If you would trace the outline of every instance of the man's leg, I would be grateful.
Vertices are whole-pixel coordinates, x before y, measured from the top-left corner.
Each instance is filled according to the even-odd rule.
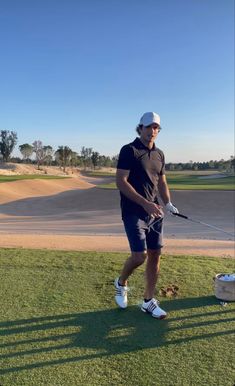
[[[128,277],[130,276],[137,267],[143,264],[147,256],[147,255],[146,251],[140,252],[133,252],[132,250],[131,255],[126,261],[124,265],[123,269],[119,278],[119,284],[123,286],[126,286]]]
[[[146,284],[144,296],[144,300],[142,305],[141,310],[152,315],[155,318],[159,319],[163,319],[168,315],[165,311],[159,307],[159,302],[154,298],[154,294],[160,268],[160,259],[161,249],[157,249],[153,250],[148,248],[147,253],[148,255],[146,267]]]
[[[131,255],[126,261],[123,267],[120,277],[115,280],[114,284],[116,289],[115,300],[118,305],[122,308],[126,308],[127,306],[127,280],[128,278],[137,267],[144,263],[145,260],[147,255],[146,251],[142,251],[144,252],[132,252]]]
[[[131,255],[126,261],[123,267],[120,277],[116,279],[114,283],[116,291],[115,300],[118,305],[122,308],[127,308],[127,279],[133,272],[137,267],[143,264],[147,256],[146,249],[146,223],[137,216],[133,215],[129,215],[123,219],[125,229],[130,246],[131,251]]]
[[[146,277],[146,284],[145,288],[144,297],[146,299],[150,299],[154,297],[154,294],[158,277],[160,268],[160,261],[161,249],[153,250],[148,249],[147,252],[148,257],[147,258],[146,269],[145,273]]]

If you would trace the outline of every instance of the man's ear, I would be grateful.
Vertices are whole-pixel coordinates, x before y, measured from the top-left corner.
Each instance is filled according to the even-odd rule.
[[[136,130],[139,136],[141,134],[143,127],[143,125],[138,125],[136,128]]]

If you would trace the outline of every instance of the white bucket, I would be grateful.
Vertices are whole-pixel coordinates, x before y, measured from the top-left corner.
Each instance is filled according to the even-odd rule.
[[[215,295],[218,299],[226,301],[235,301],[235,273],[230,274],[220,273],[215,276],[214,279]]]

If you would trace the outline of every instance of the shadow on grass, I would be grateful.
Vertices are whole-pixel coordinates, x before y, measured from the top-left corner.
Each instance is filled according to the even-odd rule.
[[[200,339],[207,339],[219,336],[232,334],[235,330],[226,330],[218,327],[235,319],[230,316],[233,310],[221,308],[215,311],[207,307],[218,305],[218,301],[212,296],[194,298],[176,299],[162,303],[163,308],[170,312],[181,310],[183,316],[175,317],[168,316],[166,320],[155,320],[150,316],[143,313],[135,306],[131,306],[126,310],[112,309],[90,312],[57,315],[10,321],[0,323],[0,335],[6,338],[6,342],[0,344],[1,355],[0,360],[9,360],[8,367],[0,370],[1,375],[8,373],[55,365],[63,364],[125,353],[134,352],[140,350],[184,343]],[[43,359],[48,355],[48,360],[39,360],[40,353]],[[18,360],[21,364],[24,359],[24,365],[16,365]],[[9,361],[15,360],[14,364]]]

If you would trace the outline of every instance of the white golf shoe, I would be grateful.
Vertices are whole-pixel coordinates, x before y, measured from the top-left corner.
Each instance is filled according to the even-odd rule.
[[[120,279],[116,278],[118,279],[115,279],[114,284],[116,290],[115,299],[116,302],[119,307],[124,309],[125,308],[127,307],[127,296],[128,288],[127,286],[123,286],[119,285],[118,280]]]
[[[164,310],[160,308],[159,303],[160,302],[153,298],[151,300],[147,302],[143,301],[141,309],[144,312],[151,314],[154,318],[163,319],[167,316],[167,314]]]

